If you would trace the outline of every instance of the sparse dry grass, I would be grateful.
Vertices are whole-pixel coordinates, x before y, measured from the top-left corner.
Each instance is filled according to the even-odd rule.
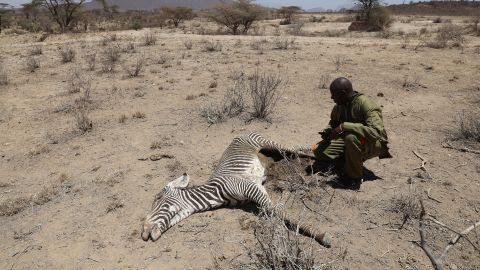
[[[43,205],[49,202],[55,198],[60,192],[66,188],[65,183],[68,179],[68,176],[61,174],[57,182],[50,186],[46,186],[39,192],[29,196],[20,197],[11,199],[4,200],[0,202],[0,216],[12,216],[17,214],[29,207],[33,207]]]

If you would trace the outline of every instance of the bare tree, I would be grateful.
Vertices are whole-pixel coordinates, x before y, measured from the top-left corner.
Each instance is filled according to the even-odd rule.
[[[173,23],[175,27],[178,27],[180,23],[186,20],[192,19],[194,16],[194,14],[191,8],[183,7],[162,7],[161,10],[164,17],[169,20]]]
[[[59,26],[62,32],[68,30],[77,17],[80,9],[82,5],[86,0],[33,0],[32,3],[43,7],[47,9],[50,13],[52,17]]]
[[[370,17],[370,15],[373,9],[380,6],[382,1],[380,0],[354,0],[354,1],[360,8],[362,12],[362,19],[365,19],[363,20],[368,21]]]

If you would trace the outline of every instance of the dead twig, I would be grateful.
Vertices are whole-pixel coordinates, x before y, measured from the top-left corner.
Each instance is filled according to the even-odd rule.
[[[471,226],[459,233],[454,230],[450,228],[446,225],[432,218],[428,217],[429,220],[435,223],[456,233],[456,235],[452,238],[450,240],[445,248],[439,257],[435,256],[432,250],[428,246],[425,239],[426,239],[425,223],[426,215],[425,206],[424,208],[423,200],[420,200],[421,208],[421,212],[419,220],[419,225],[420,243],[414,242],[419,246],[420,246],[430,260],[435,270],[444,270],[443,262],[449,250],[458,243],[461,238],[465,238],[477,251],[479,249],[473,243],[466,238],[466,235],[476,228],[480,226],[480,220]]]
[[[428,198],[438,203],[443,203],[443,202],[437,199],[433,198],[430,194],[431,188],[430,188],[424,192],[426,193],[426,194]]]
[[[472,153],[476,154],[480,154],[480,151],[478,150],[476,150],[470,149],[464,146],[462,147],[457,147],[453,146],[450,142],[447,142],[441,146],[444,148],[446,148],[456,150],[462,152]]]
[[[413,169],[415,170],[420,169],[424,171],[426,174],[427,172],[427,174],[430,179],[434,179],[433,178],[425,166],[428,161],[415,151],[412,152],[417,156],[417,157],[421,159],[422,163],[421,161],[421,166],[420,166],[416,168]]]

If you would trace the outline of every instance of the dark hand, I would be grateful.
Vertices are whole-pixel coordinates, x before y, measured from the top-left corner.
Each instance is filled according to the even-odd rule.
[[[334,129],[332,131],[330,135],[330,139],[332,140],[337,139],[340,135],[344,133],[343,123],[342,123],[339,125]]]

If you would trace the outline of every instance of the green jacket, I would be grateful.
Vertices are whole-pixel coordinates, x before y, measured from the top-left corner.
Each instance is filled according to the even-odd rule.
[[[388,138],[383,124],[382,113],[380,108],[372,99],[361,93],[355,92],[355,94],[347,104],[343,105],[335,105],[331,114],[331,119],[325,132],[328,133],[340,124],[343,123],[343,127],[346,132],[351,132],[359,135],[369,141],[374,141],[378,140],[385,146],[388,142]]]

